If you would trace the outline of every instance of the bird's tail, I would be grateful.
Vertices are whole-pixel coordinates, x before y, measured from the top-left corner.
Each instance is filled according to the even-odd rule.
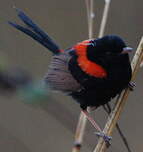
[[[42,30],[41,29],[41,28],[36,25],[24,12],[19,9],[16,8],[17,14],[18,17],[25,23],[26,27],[24,27],[13,22],[9,21],[8,23],[15,28],[21,31],[31,37],[35,40],[39,42],[42,45],[49,49],[52,53],[57,54],[61,52],[60,48],[59,47],[49,36],[49,35]]]

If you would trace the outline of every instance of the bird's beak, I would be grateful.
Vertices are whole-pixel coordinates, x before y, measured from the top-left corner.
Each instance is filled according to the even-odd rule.
[[[129,53],[132,52],[133,48],[129,47],[124,47],[122,53],[123,54]]]

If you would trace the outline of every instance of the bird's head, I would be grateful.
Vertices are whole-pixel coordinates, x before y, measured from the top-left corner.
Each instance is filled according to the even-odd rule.
[[[125,42],[124,43],[123,39],[118,36],[114,35],[106,35],[108,36],[104,36],[104,37],[93,40],[93,43],[95,46],[93,50],[92,47],[88,49],[88,57],[94,57],[94,53],[95,55],[96,56],[104,54],[124,54],[128,53],[132,51],[132,48],[128,47],[127,46]]]

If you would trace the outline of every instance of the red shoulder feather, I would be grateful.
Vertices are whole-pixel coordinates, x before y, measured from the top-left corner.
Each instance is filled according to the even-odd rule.
[[[90,40],[87,40],[83,41],[74,46],[75,51],[76,49],[76,53],[78,57],[77,61],[78,63],[78,64],[83,71],[88,74],[95,77],[102,78],[106,77],[107,76],[107,72],[106,71],[103,67],[99,65],[94,62],[90,61],[87,57],[87,48],[89,45],[93,45],[90,42]]]

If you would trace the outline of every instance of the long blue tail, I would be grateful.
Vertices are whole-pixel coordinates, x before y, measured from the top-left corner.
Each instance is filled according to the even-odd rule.
[[[56,54],[60,53],[60,49],[58,45],[50,38],[48,34],[41,30],[41,28],[36,25],[24,12],[19,9],[16,8],[17,14],[20,19],[26,24],[26,27],[24,27],[13,22],[9,21],[8,23],[12,26],[26,34],[31,37],[35,40],[37,41],[44,46],[49,49],[52,53]]]

